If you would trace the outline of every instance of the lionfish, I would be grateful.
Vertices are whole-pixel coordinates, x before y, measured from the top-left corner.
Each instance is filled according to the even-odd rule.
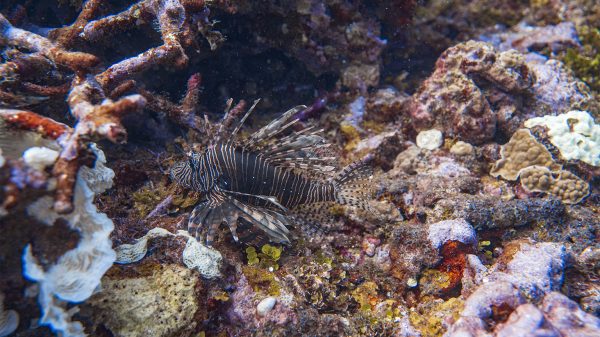
[[[290,225],[297,222],[310,228],[318,228],[326,217],[324,215],[332,204],[348,205],[370,210],[367,199],[370,193],[368,181],[371,176],[371,168],[365,162],[356,162],[336,172],[335,156],[323,156],[330,144],[319,134],[323,131],[311,127],[305,127],[298,131],[290,128],[300,120],[294,117],[306,106],[294,107],[244,139],[238,136],[240,128],[257,104],[257,99],[227,138],[223,141],[224,128],[222,123],[218,134],[207,148],[200,152],[189,152],[186,160],[177,163],[171,168],[170,177],[179,185],[202,193],[203,197],[190,214],[187,230],[198,239],[206,232],[206,244],[211,245],[218,229],[223,222],[227,224],[236,242],[247,242],[266,239],[277,244],[290,244]]]

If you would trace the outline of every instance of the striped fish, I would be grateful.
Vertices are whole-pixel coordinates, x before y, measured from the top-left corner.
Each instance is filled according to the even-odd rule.
[[[170,175],[173,180],[184,187],[203,193],[205,197],[193,210],[189,218],[188,231],[199,239],[206,231],[206,244],[211,244],[220,225],[226,222],[235,241],[248,242],[265,235],[273,243],[290,244],[290,229],[292,219],[316,226],[320,224],[329,205],[335,203],[369,209],[367,199],[370,194],[368,180],[372,176],[370,167],[360,162],[352,164],[336,173],[335,157],[324,155],[330,145],[318,134],[323,130],[315,130],[310,127],[295,132],[290,127],[299,121],[294,116],[306,106],[295,107],[245,139],[238,139],[237,134],[245,120],[255,108],[258,99],[244,116],[237,127],[223,140],[225,132],[221,126],[213,143],[200,153],[188,153],[188,159],[177,163],[171,168]]]

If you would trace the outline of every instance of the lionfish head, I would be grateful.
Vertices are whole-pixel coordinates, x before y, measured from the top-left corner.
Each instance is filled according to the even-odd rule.
[[[196,154],[189,154],[187,160],[181,161],[176,163],[171,167],[170,172],[170,176],[173,181],[182,186],[188,188],[193,188],[195,184],[194,183],[194,177],[196,177],[202,172],[199,172],[198,157]]]

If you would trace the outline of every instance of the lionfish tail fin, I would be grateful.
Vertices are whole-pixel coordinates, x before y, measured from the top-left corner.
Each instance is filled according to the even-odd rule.
[[[335,191],[335,198],[338,203],[355,207],[372,212],[369,202],[373,193],[372,185],[370,181],[373,173],[372,168],[366,163],[362,161],[358,161],[347,166],[333,179],[333,183]]]

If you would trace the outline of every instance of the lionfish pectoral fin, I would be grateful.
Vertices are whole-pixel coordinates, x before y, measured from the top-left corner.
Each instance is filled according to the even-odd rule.
[[[235,242],[240,242],[237,229],[238,227],[238,223],[239,213],[232,209],[231,212],[225,215],[225,222],[228,226],[232,234],[232,236]]]
[[[224,201],[219,204],[213,207],[213,208],[206,218],[205,222],[207,230],[206,239],[206,244],[210,246],[214,241],[217,231],[222,223],[226,220],[226,216],[230,213],[231,209],[231,205],[228,201]]]
[[[277,212],[263,208],[248,205],[236,199],[230,199],[232,203],[236,207],[239,212],[239,218],[251,224],[266,234],[272,242],[286,244],[290,244],[288,226],[290,225],[289,222],[285,216]]]
[[[257,195],[253,194],[241,193],[243,192],[230,191],[226,190],[228,191],[223,191],[224,193],[233,196],[231,197],[240,196],[266,201],[272,205],[275,206],[281,210],[282,211],[287,213],[288,209],[279,203],[278,199],[274,196]]]
[[[192,212],[188,224],[188,232],[195,237],[198,241],[202,241],[201,237],[205,234],[206,244],[210,246],[214,240],[218,229],[223,222],[227,222],[236,238],[235,227],[237,222],[237,218],[234,206],[226,200],[216,204],[210,201],[204,201],[197,205]]]
[[[189,218],[188,225],[188,232],[192,235],[200,242],[201,230],[207,217],[212,209],[211,204],[207,201],[203,201],[196,206],[193,210]]]

